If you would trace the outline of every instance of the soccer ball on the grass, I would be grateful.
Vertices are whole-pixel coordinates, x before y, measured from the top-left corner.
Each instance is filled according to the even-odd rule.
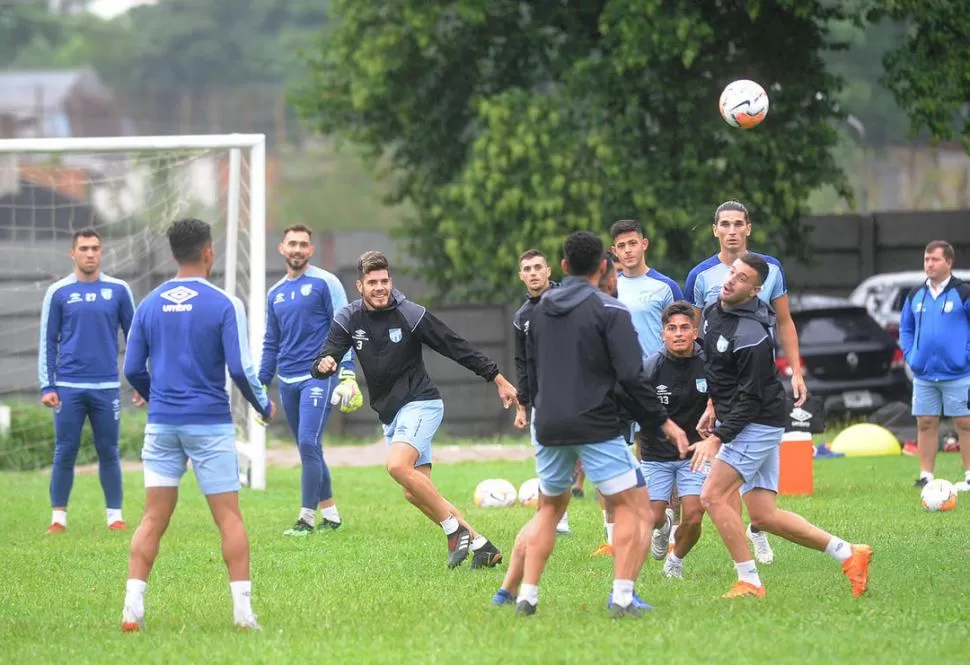
[[[762,86],[753,81],[741,79],[727,85],[722,92],[719,99],[719,111],[724,120],[733,127],[747,129],[753,128],[761,123],[766,116],[769,108],[768,96]]]
[[[517,496],[517,492],[515,486],[507,480],[499,479],[488,479],[480,482],[477,486],[474,493],[474,502],[476,506],[483,508],[508,508],[515,504]]]
[[[953,510],[956,506],[958,493],[955,487],[951,482],[941,479],[934,479],[926,484],[921,491],[921,504],[924,509],[929,512],[944,512]]]
[[[518,500],[520,505],[526,507],[534,508],[538,505],[539,491],[539,478],[533,478],[524,482],[520,487],[518,493]]]

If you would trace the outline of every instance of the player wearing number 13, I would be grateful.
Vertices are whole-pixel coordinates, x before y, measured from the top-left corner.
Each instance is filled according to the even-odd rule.
[[[339,375],[322,380],[311,377],[309,367],[315,354],[322,345],[331,327],[335,313],[347,304],[346,292],[336,276],[308,263],[313,254],[310,229],[300,224],[286,228],[278,248],[286,263],[287,275],[268,290],[266,328],[258,380],[268,386],[278,371],[281,404],[297,443],[301,461],[301,510],[295,525],[283,535],[302,537],[320,530],[335,529],[342,524],[333,496],[330,471],[323,455],[322,436],[331,412],[331,395],[343,399],[342,410],[349,413],[362,405],[362,395],[357,387],[352,358],[349,352],[342,357]],[[321,524],[316,525],[317,506],[321,509]]]
[[[495,385],[506,408],[516,403],[517,389],[500,374],[497,365],[470,345],[425,308],[409,300],[393,288],[388,261],[381,252],[364,252],[359,261],[357,287],[362,297],[338,312],[322,349],[313,361],[312,375],[323,380],[337,371],[338,360],[353,348],[369,389],[371,406],[378,413],[389,449],[386,464],[389,474],[403,487],[405,498],[433,521],[441,525],[448,539],[448,567],[459,566],[473,551],[472,567],[493,566],[501,561],[501,554],[485,537],[477,534],[463,519],[455,507],[443,498],[431,480],[431,441],[443,418],[443,404],[441,394],[428,375],[422,357],[422,347],[426,345]]]

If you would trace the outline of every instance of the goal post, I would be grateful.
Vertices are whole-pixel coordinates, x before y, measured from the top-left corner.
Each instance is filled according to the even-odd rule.
[[[222,134],[214,135],[0,139],[0,252],[17,255],[0,274],[0,308],[7,302],[24,304],[14,318],[0,310],[0,400],[20,398],[36,402],[38,393],[36,363],[41,302],[47,287],[74,270],[67,253],[73,233],[90,225],[105,237],[101,271],[129,282],[137,301],[176,271],[166,244],[159,243],[168,224],[180,217],[197,216],[213,225],[214,238],[223,251],[216,264],[223,265],[221,287],[244,302],[248,319],[248,341],[255,368],[259,367],[265,323],[266,215],[266,143],[264,134]],[[250,488],[266,489],[266,429],[258,423],[258,414],[244,401],[227,376],[241,461],[240,477]],[[54,427],[44,431],[39,425],[35,440],[24,440],[24,446],[51,445]],[[153,261],[159,264],[157,273],[152,272]],[[33,374],[32,386],[24,377]],[[28,346],[33,333],[34,349]]]

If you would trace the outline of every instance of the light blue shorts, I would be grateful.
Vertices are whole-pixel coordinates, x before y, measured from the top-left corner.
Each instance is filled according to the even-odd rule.
[[[609,496],[637,486],[638,478],[636,462],[621,436],[604,442],[581,445],[551,446],[536,445],[536,465],[541,493],[547,496],[558,496],[568,491],[574,482],[574,473],[577,461],[581,461],[583,470],[589,479],[603,495]]]
[[[147,424],[145,431],[144,447],[142,451],[145,487],[178,487],[186,469],[187,461],[190,460],[202,494],[209,495],[240,491],[239,467],[234,426],[230,424],[220,425],[171,425]]]
[[[433,438],[443,419],[444,407],[442,399],[410,402],[401,407],[390,424],[383,426],[387,446],[389,447],[394,443],[406,443],[417,450],[418,456],[415,467],[432,464],[432,458],[431,447]]]
[[[692,496],[699,496],[707,475],[706,473],[691,471],[691,459],[683,460],[659,461],[641,461],[641,469],[647,481],[648,490],[651,501],[670,501],[675,483],[679,497]]]
[[[722,445],[716,457],[734,468],[744,480],[741,490],[742,495],[753,489],[766,489],[777,493],[779,480],[780,446],[785,428],[754,424],[750,424],[741,430],[735,439]]]
[[[970,416],[970,377],[941,381],[931,381],[923,379],[913,378],[912,416],[936,416],[955,417]]]

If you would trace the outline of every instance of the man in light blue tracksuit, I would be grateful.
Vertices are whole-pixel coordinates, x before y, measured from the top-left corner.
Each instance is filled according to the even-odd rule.
[[[920,460],[920,475],[914,486],[921,487],[933,479],[938,442],[938,431],[941,416],[952,418],[958,434],[966,479],[957,486],[962,492],[969,488],[970,480],[970,285],[952,275],[955,254],[951,244],[940,240],[928,243],[924,253],[924,270],[928,279],[909,293],[901,311],[900,344],[914,377],[912,413],[917,419]]]

